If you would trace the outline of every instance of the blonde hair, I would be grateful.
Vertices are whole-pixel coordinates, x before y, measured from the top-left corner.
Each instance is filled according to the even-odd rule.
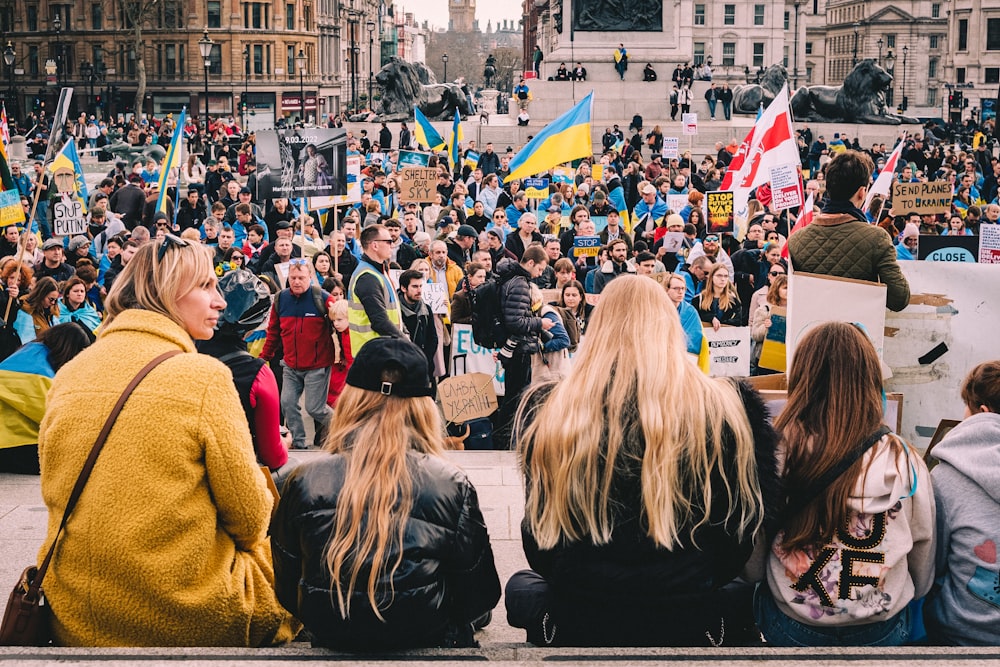
[[[388,396],[347,385],[338,400],[324,449],[329,452],[342,455],[347,463],[343,485],[339,491],[334,527],[326,550],[325,559],[341,616],[345,619],[350,616],[350,602],[363,571],[369,570],[365,586],[368,602],[377,617],[383,621],[380,611],[392,603],[395,590],[377,591],[379,581],[392,579],[403,558],[402,540],[412,503],[412,481],[406,464],[409,451],[443,457],[443,429],[440,413],[430,397],[406,398]],[[382,380],[395,382],[401,380],[401,371],[388,369],[382,372]]]
[[[332,302],[328,308],[328,313],[331,323],[338,318],[348,319],[348,301],[342,298]],[[332,338],[334,349],[334,364],[342,364],[345,362],[345,356],[340,337],[340,332],[334,330],[332,333]]]
[[[103,325],[107,325],[127,309],[140,309],[159,313],[183,327],[183,319],[177,308],[177,301],[196,288],[215,284],[217,280],[214,270],[212,250],[201,244],[189,244],[185,246],[168,245],[161,261],[158,256],[160,243],[146,243],[139,247],[114,284],[105,301],[105,314]]]
[[[715,293],[714,278],[715,274],[722,270],[729,272],[729,267],[721,263],[715,263],[708,271],[700,297],[700,309],[707,312],[711,309],[713,300],[716,298]],[[731,272],[727,284],[723,289],[720,295],[717,297],[719,301],[719,307],[724,310],[727,310],[733,306],[740,304],[738,293],[732,278]]]
[[[521,404],[516,421],[519,454],[526,481],[526,522],[541,549],[552,549],[562,541],[606,544],[611,540],[619,498],[611,496],[616,482],[627,476],[636,459],[641,459],[640,484],[647,535],[658,545],[669,550],[709,521],[716,493],[726,497],[717,504],[727,506],[726,523],[734,519],[734,530],[741,538],[760,529],[763,512],[751,429],[738,391],[729,381],[706,378],[687,358],[686,341],[675,306],[658,283],[638,276],[621,276],[607,286],[587,328],[587,338],[570,373],[562,382],[532,388]],[[662,341],[640,355],[628,341],[642,341],[648,331],[662,332]],[[663,397],[684,395],[684,399],[664,410]],[[535,400],[540,389],[552,391],[544,401]],[[589,401],[578,400],[580,396],[595,397]]]

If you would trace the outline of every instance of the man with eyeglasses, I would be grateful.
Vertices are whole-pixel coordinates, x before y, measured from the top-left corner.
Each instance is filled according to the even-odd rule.
[[[388,262],[392,253],[392,239],[386,227],[380,224],[372,224],[361,232],[362,256],[351,278],[349,291],[350,299],[348,316],[352,355],[356,355],[366,342],[381,336],[404,337],[398,297],[388,277]]]
[[[292,449],[306,449],[306,433],[299,404],[303,397],[305,410],[317,424],[313,446],[321,445],[333,411],[327,404],[331,370],[335,355],[332,340],[332,326],[326,312],[333,300],[330,294],[320,289],[315,294],[310,285],[315,273],[309,259],[297,258],[288,260],[287,288],[277,294],[272,305],[264,346],[260,358],[269,362],[280,348],[282,355],[281,405],[287,427],[292,434]],[[278,244],[291,243],[286,239],[282,239]]]

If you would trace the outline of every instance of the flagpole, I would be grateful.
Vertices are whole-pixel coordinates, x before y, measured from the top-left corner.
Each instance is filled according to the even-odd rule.
[[[178,143],[178,169],[177,178],[175,184],[175,189],[174,212],[171,230],[176,232],[177,224],[177,220],[179,209],[179,199],[180,187],[183,159],[183,146],[185,142],[185,138],[183,135],[183,127],[179,124],[176,130],[180,132]],[[183,108],[180,120],[183,120],[185,115],[186,107]]]

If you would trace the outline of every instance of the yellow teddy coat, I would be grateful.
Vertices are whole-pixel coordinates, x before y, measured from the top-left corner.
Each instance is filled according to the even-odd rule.
[[[54,537],[73,486],[103,424],[126,384],[153,358],[174,348],[186,352],[159,365],[137,388],[121,412],[59,543],[43,586],[53,613],[53,633],[57,644],[71,646],[256,646],[289,641],[298,626],[276,600],[267,534],[272,503],[264,478],[257,465],[246,420],[228,368],[214,358],[198,354],[186,331],[166,317],[148,311],[127,310],[106,327],[96,343],[63,367],[54,380],[39,438],[42,495],[48,508],[48,534],[39,556],[40,563]]]

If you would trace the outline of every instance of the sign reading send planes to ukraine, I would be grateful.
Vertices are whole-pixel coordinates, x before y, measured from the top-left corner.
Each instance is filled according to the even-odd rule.
[[[950,212],[953,195],[951,183],[943,181],[937,182],[899,183],[893,184],[892,193],[892,209],[895,215],[906,215],[913,212],[920,214],[944,214]]]

